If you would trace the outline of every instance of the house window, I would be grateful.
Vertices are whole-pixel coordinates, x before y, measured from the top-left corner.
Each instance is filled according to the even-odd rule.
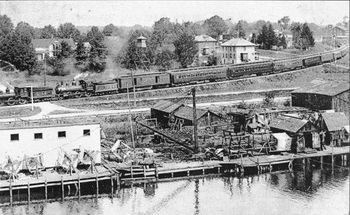
[[[43,134],[41,133],[35,133],[34,135],[34,139],[42,139],[43,138]]]
[[[66,131],[59,131],[58,134],[58,138],[65,138],[66,136]]]
[[[84,129],[83,131],[83,135],[86,136],[90,136],[90,129]]]
[[[12,134],[10,135],[11,141],[18,141],[19,139],[19,134]]]

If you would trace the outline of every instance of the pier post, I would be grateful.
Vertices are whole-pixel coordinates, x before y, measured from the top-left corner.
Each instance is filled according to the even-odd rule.
[[[219,165],[218,170],[218,175],[221,171],[221,169]]]
[[[269,163],[269,172],[271,173],[272,172],[272,168],[273,168],[271,163]]]
[[[324,158],[322,155],[320,158],[320,167],[322,171],[323,169],[323,164],[324,160],[323,162]]]
[[[144,178],[146,178],[146,168],[147,167],[143,166],[143,170]]]
[[[259,175],[260,173],[260,169],[259,158],[257,158],[257,169]]]
[[[9,185],[10,199],[10,205],[12,208],[13,200],[13,196],[12,185],[12,181],[10,177]]]
[[[31,200],[30,193],[30,182],[28,182],[27,187],[28,203],[29,205],[30,203],[30,198]]]
[[[190,175],[190,173],[187,169],[187,177],[191,176]]]
[[[119,171],[116,175],[117,185],[118,190],[119,189],[121,184]]]
[[[133,169],[131,165],[130,170],[130,177],[133,178]]]
[[[203,167],[202,171],[202,175],[205,175],[205,169]]]
[[[159,178],[158,173],[158,169],[156,164],[155,169],[155,177],[158,181],[158,176]]]
[[[80,180],[80,176],[78,173],[78,198],[80,201],[81,191],[81,187]]]
[[[98,198],[99,194],[99,185],[98,176],[96,173],[96,180],[95,178],[96,184],[96,198]]]
[[[171,172],[171,178],[174,178],[174,174],[175,173]]]
[[[113,176],[112,174],[110,178],[111,186],[111,197],[113,198],[114,189]]]
[[[48,198],[48,194],[47,183],[47,179],[45,179],[45,200],[46,202]]]
[[[62,202],[64,199],[64,185],[63,176],[61,176],[61,192]]]

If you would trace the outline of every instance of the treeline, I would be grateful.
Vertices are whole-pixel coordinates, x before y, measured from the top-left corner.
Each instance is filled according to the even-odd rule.
[[[71,23],[65,23],[56,28],[51,25],[47,25],[42,28],[34,28],[27,23],[21,22],[14,26],[11,20],[5,15],[0,15],[0,59],[5,60],[15,65],[18,70],[26,70],[32,73],[43,71],[44,66],[43,62],[37,62],[32,43],[32,39],[47,39],[52,38],[73,39],[76,45],[75,49],[64,41],[60,43],[61,48],[54,57],[48,58],[46,63],[49,67],[49,73],[55,75],[66,75],[72,67],[81,71],[89,71],[102,72],[106,67],[107,48],[104,42],[106,36],[126,37],[126,41],[118,55],[113,59],[117,64],[129,69],[147,69],[153,67],[164,70],[176,67],[186,67],[196,63],[198,50],[194,40],[196,35],[206,34],[218,40],[220,35],[225,35],[230,38],[237,37],[248,39],[266,49],[270,49],[274,46],[281,46],[286,47],[286,33],[292,33],[295,47],[305,49],[314,46],[313,34],[307,24],[291,23],[289,17],[283,17],[276,23],[272,23],[261,20],[251,23],[241,20],[236,23],[216,15],[200,22],[185,22],[181,23],[171,22],[169,18],[164,17],[155,22],[152,28],[139,28],[135,30],[128,31],[112,24],[107,25],[100,31],[98,27],[94,26],[86,33],[82,33]],[[147,46],[143,48],[137,47],[137,39],[141,36],[145,37]],[[282,34],[276,34],[273,29],[278,29]],[[216,64],[215,59],[210,59],[211,64]],[[66,65],[72,65],[68,69]]]
[[[45,66],[48,66],[48,74],[57,75],[64,75],[68,74],[70,69],[65,69],[67,64],[72,64],[73,67],[82,71],[91,71],[100,72],[104,70],[105,66],[106,48],[103,43],[104,39],[104,34],[96,27],[92,27],[90,31],[86,34],[81,34],[79,30],[71,23],[65,23],[60,25],[57,29],[51,25],[44,26],[43,28],[35,28],[24,22],[19,22],[15,28],[10,18],[5,15],[0,15],[0,59],[7,61],[16,66],[16,68],[22,71],[28,71],[29,74],[40,73],[43,71]],[[62,39],[72,39],[76,45],[76,49],[74,51],[72,46],[65,41],[61,41],[59,45],[60,49],[56,52],[55,52],[53,57],[46,56],[44,62],[38,62],[35,55],[35,51],[33,47],[33,39],[51,39],[49,38]]]

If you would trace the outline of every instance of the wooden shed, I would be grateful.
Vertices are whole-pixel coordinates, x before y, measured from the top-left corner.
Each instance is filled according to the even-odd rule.
[[[337,146],[341,146],[343,142],[347,140],[346,131],[345,127],[350,125],[349,120],[347,116],[344,113],[340,112],[335,112],[333,113],[325,113],[321,114],[321,127],[324,132],[325,130],[325,144],[328,145],[334,144],[332,145]]]
[[[278,117],[271,119],[269,126],[273,133],[279,133],[284,132],[288,134],[292,139],[292,152],[302,152],[306,148],[317,148],[317,149],[321,147],[320,140],[317,128],[309,121],[307,120],[291,117],[282,116],[278,116]]]
[[[164,128],[174,126],[192,126],[193,118],[193,108],[179,103],[174,103],[170,101],[161,101],[151,108],[151,117],[156,118],[159,125]],[[197,109],[196,108],[197,122],[198,127],[205,127],[209,126],[215,122],[221,121],[222,117],[215,113],[209,110]]]
[[[350,98],[349,100],[350,92],[350,87],[348,82],[329,82],[327,83],[322,83],[315,86],[305,88],[296,90],[292,92],[292,106],[303,107],[308,108],[312,110],[328,110],[332,109],[338,112],[344,112],[349,117],[349,110]]]

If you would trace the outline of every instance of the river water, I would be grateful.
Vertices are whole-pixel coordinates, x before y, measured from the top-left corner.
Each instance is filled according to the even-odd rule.
[[[187,179],[170,182],[155,183],[149,183],[122,189],[118,191],[113,199],[108,197],[93,199],[72,200],[68,201],[26,205],[0,208],[0,214],[31,214],[54,215],[68,214],[72,215],[79,214],[104,215],[115,214],[163,214],[167,215],[190,214],[216,215],[231,214],[315,214],[349,214],[349,191],[350,175],[347,169],[338,169],[333,172],[317,170],[271,173],[258,176],[250,176],[239,179],[235,177],[207,177],[192,179]]]

